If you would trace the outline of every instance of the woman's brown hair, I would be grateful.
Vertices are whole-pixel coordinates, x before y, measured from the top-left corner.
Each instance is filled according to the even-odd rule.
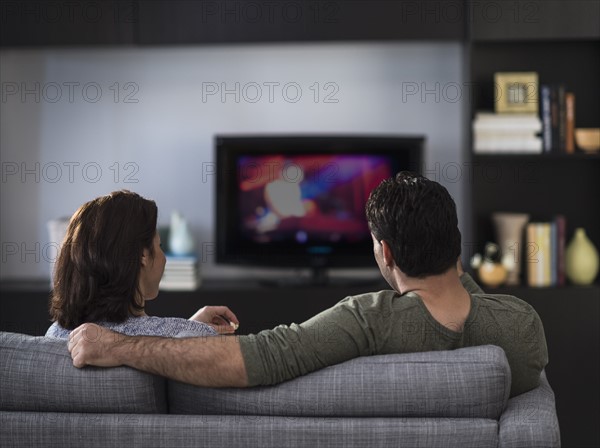
[[[82,205],[71,218],[55,267],[53,291],[50,302],[51,318],[64,328],[71,330],[83,323],[99,321],[122,322],[128,318],[133,310],[143,310],[137,301],[140,296],[139,279],[143,250],[148,249],[153,257],[153,239],[155,235],[157,222],[157,207],[155,203],[127,190],[122,190],[97,198]]]

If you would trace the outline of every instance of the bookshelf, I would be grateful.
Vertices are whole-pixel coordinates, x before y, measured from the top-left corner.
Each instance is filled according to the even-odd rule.
[[[576,227],[583,227],[596,247],[600,247],[600,209],[598,195],[600,188],[600,153],[582,153],[577,148],[574,154],[554,153],[532,154],[476,154],[471,151],[470,158],[473,168],[473,175],[471,179],[472,233],[470,240],[480,252],[486,241],[496,241],[490,218],[491,213],[499,211],[529,213],[532,221],[551,221],[556,214],[564,214],[567,220],[566,242],[570,241]],[[568,39],[527,37],[520,40],[509,32],[504,40],[497,37],[483,39],[473,32],[469,44],[470,49],[469,72],[474,87],[468,127],[471,134],[471,124],[476,112],[482,110],[493,110],[493,76],[495,72],[518,71],[534,71],[538,73],[540,84],[564,84],[576,97],[576,127],[600,127],[600,57],[600,35],[593,39],[587,34],[580,39],[572,32]]]
[[[554,0],[546,2],[505,2],[507,8],[523,7],[519,12],[538,13],[534,21],[515,20],[515,9],[496,23],[483,23],[475,17],[468,32],[466,69],[473,87],[469,115],[467,135],[472,135],[472,121],[477,111],[494,109],[493,86],[495,72],[537,72],[540,84],[564,84],[568,90],[575,93],[576,127],[600,127],[600,9],[600,2]],[[500,211],[530,213],[532,221],[551,221],[556,214],[563,214],[567,219],[566,242],[570,241],[576,227],[583,227],[596,247],[600,249],[600,154],[573,153],[511,154],[475,154],[471,137],[468,159],[474,169],[467,188],[471,193],[471,233],[465,238],[475,250],[481,252],[486,241],[496,241],[490,214]],[[485,290],[491,293],[514,295],[530,303],[537,311],[543,321],[549,352],[549,363],[546,370],[551,385],[555,393],[562,446],[600,446],[600,432],[596,424],[600,419],[599,389],[600,365],[597,354],[600,350],[600,280],[596,279],[594,285],[532,288],[526,284],[524,264],[521,269],[521,286],[507,286]]]
[[[600,156],[581,154],[568,155],[564,154],[540,155],[473,155],[471,161],[475,167],[472,178],[472,223],[474,231],[473,240],[479,248],[487,241],[495,241],[494,231],[490,218],[493,212],[501,211],[529,213],[532,221],[549,221],[557,214],[563,214],[567,221],[567,242],[572,238],[575,228],[583,227],[596,246],[600,246],[600,213],[597,196],[600,189]]]

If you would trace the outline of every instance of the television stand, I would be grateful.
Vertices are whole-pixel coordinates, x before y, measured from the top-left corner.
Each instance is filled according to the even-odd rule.
[[[259,280],[260,286],[275,287],[307,287],[328,286],[345,287],[376,286],[381,284],[383,279],[379,278],[331,278],[328,274],[326,268],[311,268],[311,275],[308,277],[288,277],[276,279],[267,279]]]

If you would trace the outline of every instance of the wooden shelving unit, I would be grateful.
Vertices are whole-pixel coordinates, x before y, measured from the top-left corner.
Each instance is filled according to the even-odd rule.
[[[493,76],[494,72],[533,71],[538,73],[540,84],[563,84],[576,95],[576,127],[600,127],[600,22],[597,2],[555,1],[534,3],[539,19],[528,23],[505,17],[494,24],[475,19],[469,31],[467,69],[474,87],[470,114],[471,121],[476,111],[494,109]],[[556,214],[563,214],[567,221],[567,242],[572,238],[575,228],[583,227],[596,246],[600,246],[600,155],[577,152],[573,154],[474,154],[471,150],[470,161],[474,166],[471,184],[471,245],[481,252],[486,241],[496,241],[490,215],[494,212],[529,212],[532,221],[550,221]],[[522,286],[488,289],[490,293],[514,295],[528,302],[536,309],[544,324],[549,353],[548,378],[555,393],[563,446],[600,446],[600,435],[597,424],[600,419],[599,391],[600,313],[600,285],[597,279],[595,284],[587,287],[572,286],[540,288]],[[515,7],[522,2],[512,2],[509,6]],[[471,122],[467,124],[471,133]]]

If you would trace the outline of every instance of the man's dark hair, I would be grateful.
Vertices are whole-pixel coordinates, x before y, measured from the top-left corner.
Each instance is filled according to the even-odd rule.
[[[50,302],[50,314],[63,328],[73,329],[83,323],[104,320],[112,322],[122,322],[130,316],[132,310],[143,310],[137,301],[141,294],[139,288],[139,278],[143,250],[147,248],[154,257],[153,244],[157,222],[157,208],[155,203],[127,190],[122,190],[97,198],[82,205],[71,218],[55,267],[53,291]]]
[[[370,230],[379,242],[385,240],[390,246],[395,263],[403,273],[411,277],[424,277],[443,273],[456,264],[461,250],[461,235],[459,230],[455,203],[445,187],[416,173],[403,170],[393,178],[386,179],[372,191],[366,205],[366,215]]]

